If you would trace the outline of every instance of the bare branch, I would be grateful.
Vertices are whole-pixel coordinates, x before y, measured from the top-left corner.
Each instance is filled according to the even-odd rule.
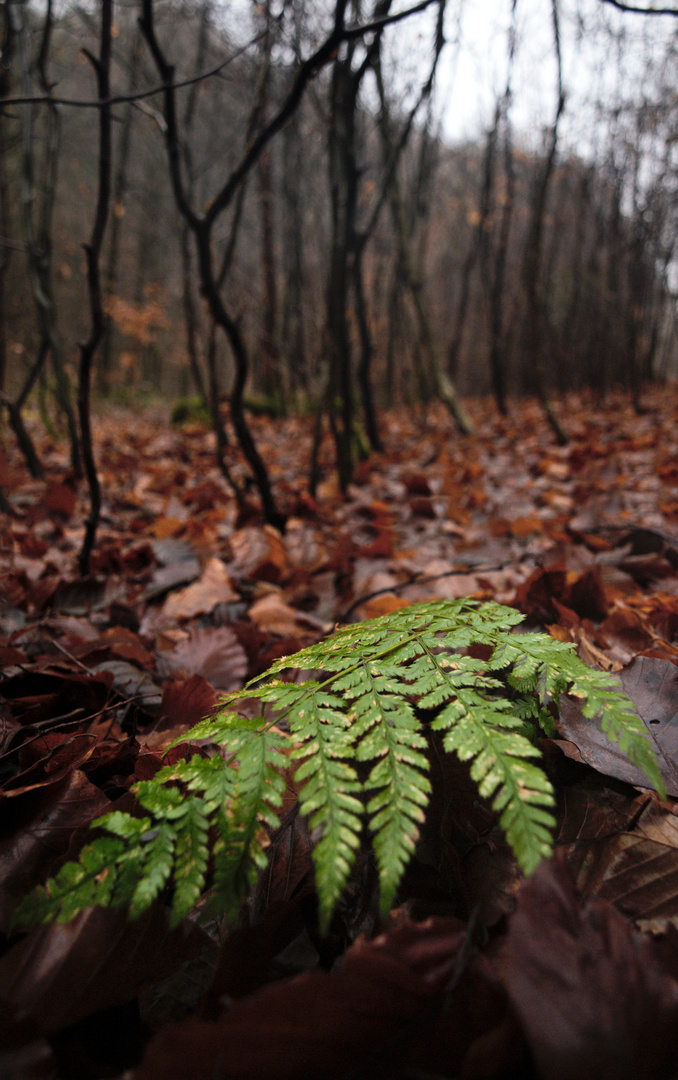
[[[0,107],[27,104],[48,104],[84,108],[96,108],[109,107],[125,103],[136,103],[145,99],[170,90],[174,91],[206,80],[217,75],[259,41],[264,33],[259,33],[231,55],[214,66],[175,82],[164,82],[145,90],[133,93],[113,95],[104,100],[98,99],[87,100],[56,97],[49,93],[31,96],[16,96],[0,98]],[[82,52],[91,60],[86,49]]]
[[[437,0],[420,0],[420,2],[397,13],[375,19],[368,23],[345,28],[338,19],[332,32],[320,47],[301,66],[286,101],[253,141],[238,167],[233,172],[211,206],[204,219],[211,225],[229,204],[237,187],[256,162],[265,146],[295,112],[307,85],[327,63],[331,61],[338,46],[344,42],[351,41],[399,22],[430,7]]]
[[[622,0],[601,0],[602,3],[606,3],[622,12],[629,13],[635,13],[645,15],[661,15],[678,16],[678,8],[665,7],[661,8],[654,8],[642,7],[622,2]]]

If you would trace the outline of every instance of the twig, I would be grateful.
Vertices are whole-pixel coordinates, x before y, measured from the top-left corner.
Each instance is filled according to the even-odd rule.
[[[112,95],[102,99],[85,100],[56,97],[50,94],[18,96],[0,98],[0,107],[27,104],[48,104],[81,108],[101,108],[105,106],[111,107],[122,103],[136,103],[144,99],[167,91],[180,89],[200,82],[219,74],[223,69],[241,56],[263,36],[263,31],[228,57],[212,67],[175,82],[163,82],[151,88],[133,93]]]
[[[663,15],[678,16],[678,9],[666,7],[662,8],[653,8],[641,7],[625,3],[620,0],[601,0],[601,2],[606,3],[622,12],[629,13],[634,13],[646,15]]]
[[[426,585],[442,579],[454,576],[468,576],[504,570],[507,566],[522,562],[530,557],[527,553],[516,559],[510,559],[503,563],[492,566],[481,566],[465,569],[454,569],[434,575],[422,576],[422,572],[417,572],[408,580],[359,596],[344,613],[338,616],[336,622],[338,626],[346,623],[351,614],[359,607],[370,600],[381,595],[396,593],[416,585]]]

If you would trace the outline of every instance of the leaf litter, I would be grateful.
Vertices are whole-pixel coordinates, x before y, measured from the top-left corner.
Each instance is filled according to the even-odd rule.
[[[339,498],[328,441],[321,448],[321,479],[314,499],[308,494],[306,474],[312,431],[305,419],[252,419],[288,521],[284,535],[261,522],[255,507],[238,508],[214,464],[211,433],[170,429],[159,416],[107,412],[99,421],[96,441],[106,504],[91,578],[80,581],[75,566],[87,505],[58,448],[35,431],[48,479],[34,482],[11,445],[3,473],[13,514],[1,520],[0,719],[0,902],[3,1075],[95,1078],[122,1074],[144,1080],[190,1077],[529,1076],[562,1078],[591,1075],[661,1077],[678,1076],[678,745],[678,508],[675,497],[678,413],[664,392],[648,393],[650,413],[636,417],[621,397],[594,409],[576,397],[562,403],[572,442],[555,448],[535,403],[525,402],[500,422],[487,402],[473,404],[478,436],[452,439],[445,414],[433,408],[417,423],[403,412],[389,415],[385,452],[359,465],[346,500]],[[415,601],[466,595],[512,604],[559,640],[573,641],[586,662],[616,673],[654,739],[670,798],[662,803],[568,701],[555,738],[541,743],[560,800],[557,856],[523,882],[489,808],[478,798],[463,767],[442,757],[428,819],[388,924],[378,923],[375,870],[361,858],[327,937],[319,938],[308,831],[289,790],[281,827],[270,839],[268,866],[235,927],[186,923],[170,932],[161,901],[146,917],[127,925],[118,912],[92,911],[69,925],[8,937],[9,917],[17,900],[80,848],[88,822],[106,809],[134,807],[130,786],[161,768],[164,748],[213,708],[219,696],[328,632],[336,621],[374,617]]]

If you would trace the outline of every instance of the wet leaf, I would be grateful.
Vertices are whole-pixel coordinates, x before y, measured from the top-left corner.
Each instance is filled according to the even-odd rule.
[[[145,983],[169,973],[199,948],[202,935],[195,930],[184,928],[169,931],[167,914],[156,906],[131,923],[120,910],[87,909],[67,925],[55,924],[37,929],[9,949],[0,960],[0,1039],[16,1043],[22,1032],[30,1033],[32,1038],[58,1031],[99,1010],[131,1000]]]
[[[499,956],[499,967],[509,995],[525,1031],[539,1076],[549,1080],[577,1080],[584,1076],[594,1076],[599,1080],[632,1080],[673,1076],[678,1048],[678,982],[664,970],[650,940],[635,931],[631,923],[607,902],[598,899],[580,906],[565,862],[556,859],[544,864],[519,892],[517,911],[510,918],[508,936]]]
[[[678,797],[678,667],[665,660],[639,657],[619,673],[620,685],[633,701],[656,749],[659,769],[669,794]],[[557,726],[560,735],[576,745],[584,761],[603,774],[645,787],[647,783],[641,772],[630,763],[616,746],[611,745],[595,723],[582,717],[580,705],[573,699],[564,698],[561,703],[561,714]]]
[[[455,920],[431,919],[421,925],[407,922],[370,943],[360,942],[348,951],[337,973],[313,972],[263,989],[232,1004],[216,1023],[190,1021],[160,1033],[151,1043],[137,1074],[138,1080],[211,1080],[217,1070],[221,1080],[313,1080],[346,1076],[403,1077],[417,1070],[445,1069],[444,1075],[456,1076],[466,1057],[506,1015],[502,991],[482,964],[466,962],[460,954],[466,934]],[[448,1002],[443,995],[456,973],[457,985]]]

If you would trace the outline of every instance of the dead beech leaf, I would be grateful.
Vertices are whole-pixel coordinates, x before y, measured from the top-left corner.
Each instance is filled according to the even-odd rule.
[[[518,538],[525,538],[531,535],[543,533],[544,527],[544,521],[535,514],[519,517],[511,520],[508,525],[511,535]]]
[[[43,1035],[58,1031],[99,1010],[132,1000],[145,983],[168,974],[199,949],[204,937],[200,931],[184,926],[169,931],[167,913],[157,903],[132,922],[121,909],[88,908],[66,925],[53,924],[36,929],[13,946],[0,959],[0,1042],[13,1043],[16,1032],[30,1031],[32,1035]]]
[[[54,480],[48,482],[43,501],[45,506],[50,513],[66,519],[70,518],[74,512],[77,502],[77,496],[75,491],[71,487],[64,483]]]
[[[297,636],[301,635],[318,638],[328,631],[330,627],[311,615],[291,607],[284,601],[278,593],[271,593],[252,603],[248,613],[249,620],[254,623],[258,630],[283,636]]]
[[[193,1020],[160,1031],[152,1040],[135,1075],[137,1080],[251,1080],[332,1080],[351,1075],[394,1078],[423,1074],[459,1076],[465,1059],[506,1017],[504,994],[479,957],[461,967],[461,977],[442,1016],[436,1008],[457,964],[466,933],[456,920],[439,918],[416,924],[409,921],[369,943],[361,941],[347,951],[337,972],[314,971],[264,988],[234,1002],[215,1023]]]
[[[203,675],[195,674],[186,679],[178,678],[171,679],[164,687],[161,709],[162,727],[173,724],[186,724],[192,726],[198,723],[214,710],[219,699],[212,684]]]
[[[669,659],[672,651],[678,661],[678,648],[662,638],[653,628],[649,614],[628,603],[617,600],[607,618],[601,623],[600,631],[617,655],[625,663],[642,653],[646,653],[655,648],[660,648]]]
[[[111,677],[113,688],[126,700],[137,699],[142,709],[149,713],[156,713],[159,706],[161,694],[160,689],[147,671],[141,670],[133,664],[125,660],[112,659],[100,663],[94,666],[92,670],[100,674],[105,674]]]
[[[96,744],[95,738],[87,733],[78,733],[67,735],[57,733],[44,736],[33,744],[31,750],[39,749],[39,758],[10,779],[0,792],[0,798],[6,799],[15,798],[33,790],[55,784],[83,765],[93,755]]]
[[[599,899],[582,906],[577,899],[572,879],[563,859],[556,858],[542,864],[534,876],[523,885],[518,897],[517,909],[509,920],[508,936],[498,958],[499,969],[530,1046],[538,1076],[547,1080],[577,1080],[592,1076],[600,1080],[635,1080],[675,1076],[675,1063],[678,1052],[678,983],[662,968],[651,939],[635,931],[631,923],[610,904]]]
[[[579,890],[587,896],[597,896],[613,903],[622,912],[635,920],[640,929],[664,933],[669,923],[678,924],[678,818],[673,807],[645,794],[624,801],[622,794],[604,789],[594,792],[580,788],[570,790],[564,802],[565,812],[558,839],[563,844]]]
[[[226,626],[212,628],[197,628],[171,652],[163,654],[160,667],[165,670],[175,671],[180,669],[192,675],[202,675],[214,689],[228,691],[241,687],[247,674],[248,664],[246,652],[232,629]]]
[[[6,831],[0,837],[0,928],[7,930],[9,918],[16,904],[38,884],[42,883],[53,869],[56,860],[65,854],[74,830],[87,824],[110,806],[109,800],[101,790],[92,784],[80,769],[72,769],[67,775],[3,807],[3,816],[8,827],[13,820],[21,822],[22,827],[14,832]]]
[[[163,605],[162,612],[164,616],[175,619],[189,619],[201,614],[208,614],[218,603],[229,603],[239,598],[233,588],[225,565],[221,559],[214,557],[209,559],[198,581],[177,592],[170,594]]]
[[[410,605],[410,601],[393,593],[386,593],[368,600],[360,606],[360,610],[365,619],[370,619],[389,614],[397,610],[400,610]]]
[[[143,643],[137,634],[127,628],[116,626],[105,630],[98,639],[88,641],[83,645],[71,649],[74,655],[88,664],[95,663],[97,655],[99,660],[115,657],[133,662],[141,667],[153,667],[153,656]]]
[[[262,527],[254,526],[246,526],[235,531],[229,538],[229,542],[237,569],[243,576],[254,580],[280,583],[285,579],[291,568],[284,540],[278,530],[268,524]]]

